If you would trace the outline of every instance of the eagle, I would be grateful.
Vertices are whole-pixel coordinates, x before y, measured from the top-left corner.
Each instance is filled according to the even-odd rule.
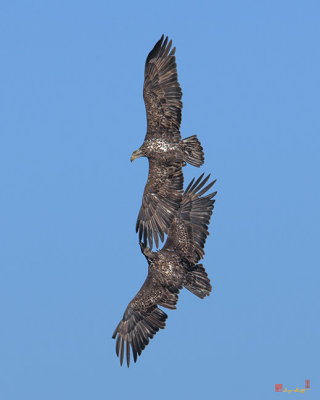
[[[164,242],[164,234],[168,234],[171,223],[179,207],[182,198],[183,182],[182,166],[189,164],[199,167],[204,163],[203,149],[196,135],[181,139],[180,131],[182,102],[181,103],[182,92],[178,81],[175,54],[175,47],[171,49],[172,41],[162,35],[149,54],[146,60],[145,67],[143,94],[146,109],[147,121],[147,132],[143,143],[139,149],[133,152],[131,161],[141,157],[147,157],[149,161],[149,174],[143,195],[142,204],[137,218],[136,229],[139,234],[139,241],[148,242],[152,250],[154,240],[157,248],[159,247],[159,237]]]
[[[168,315],[157,306],[175,310],[179,292],[183,287],[189,290],[201,299],[209,295],[212,289],[208,276],[202,264],[197,264],[204,257],[204,245],[208,234],[208,227],[214,206],[216,192],[205,194],[215,184],[215,180],[205,186],[210,176],[203,179],[204,173],[197,180],[193,179],[184,192],[181,203],[171,225],[165,245],[160,251],[154,252],[148,247],[146,243],[140,242],[141,250],[148,262],[148,275],[141,289],[127,307],[120,322],[114,332],[112,338],[116,339],[116,353],[120,358],[120,364],[122,365],[125,351],[128,368],[130,364],[130,347],[132,351],[134,362],[136,362],[142,351],[159,329],[165,328],[165,322]]]

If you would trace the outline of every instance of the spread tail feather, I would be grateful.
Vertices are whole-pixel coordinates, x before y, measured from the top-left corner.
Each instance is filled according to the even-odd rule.
[[[204,153],[201,144],[196,135],[193,135],[182,140],[182,141],[184,145],[184,161],[194,166],[199,167],[204,163]]]
[[[190,268],[187,272],[186,281],[184,287],[194,294],[202,299],[206,296],[210,296],[209,295],[212,289],[208,276],[202,264],[198,264]]]

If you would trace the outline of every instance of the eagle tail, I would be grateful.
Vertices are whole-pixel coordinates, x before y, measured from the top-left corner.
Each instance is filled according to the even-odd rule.
[[[192,135],[192,136],[186,138],[182,140],[183,143],[183,147],[184,161],[194,166],[199,167],[204,163],[204,153],[201,144],[196,135]]]
[[[209,295],[212,289],[208,276],[202,264],[198,264],[191,267],[187,271],[186,279],[186,283],[184,284],[185,288],[197,296],[202,299],[206,296],[210,296]]]

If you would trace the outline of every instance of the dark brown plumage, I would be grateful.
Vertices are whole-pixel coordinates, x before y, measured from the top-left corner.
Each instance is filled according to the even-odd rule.
[[[175,310],[179,292],[184,287],[202,299],[210,293],[212,288],[204,267],[198,263],[204,256],[204,246],[208,233],[208,226],[214,205],[214,197],[216,192],[204,195],[213,185],[214,181],[205,186],[210,175],[205,178],[201,175],[197,181],[193,179],[185,191],[179,208],[171,225],[166,243],[162,250],[153,253],[145,244],[140,243],[141,249],[147,260],[149,265],[148,275],[139,292],[129,304],[113,335],[116,340],[116,351],[122,365],[125,351],[128,368],[130,363],[130,347],[132,351],[134,362],[159,329],[164,329],[167,314],[157,307],[161,306]]]
[[[180,130],[182,102],[181,103],[182,92],[177,77],[177,70],[175,56],[175,48],[171,49],[172,42],[162,36],[147,57],[145,67],[145,77],[143,91],[147,117],[147,133],[141,147],[132,154],[131,161],[139,157],[147,157],[149,161],[149,173],[143,196],[142,205],[137,220],[136,229],[139,234],[139,240],[148,241],[151,249],[154,241],[159,248],[159,240],[164,241],[164,234],[168,233],[173,219],[179,207],[182,197],[183,182],[182,167],[187,163],[197,166],[203,165],[204,159],[203,149],[196,135],[181,140]]]

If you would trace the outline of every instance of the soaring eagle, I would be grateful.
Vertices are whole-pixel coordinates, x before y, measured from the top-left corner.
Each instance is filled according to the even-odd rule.
[[[139,241],[149,242],[150,248],[152,248],[154,239],[157,248],[159,245],[159,236],[162,242],[168,232],[173,219],[179,207],[182,197],[183,181],[182,166],[187,163],[200,167],[204,161],[204,154],[201,144],[195,135],[181,140],[180,130],[182,102],[181,103],[182,92],[177,79],[177,72],[175,56],[175,47],[171,50],[172,41],[168,42],[168,38],[162,36],[147,57],[145,65],[145,77],[143,91],[147,117],[147,132],[142,146],[132,154],[131,161],[140,157],[147,157],[149,161],[149,173],[143,196],[142,205],[137,219],[136,230],[139,234]]]
[[[141,249],[147,260],[149,265],[148,275],[143,285],[138,293],[130,303],[125,311],[122,319],[115,330],[112,337],[116,339],[116,352],[120,358],[120,362],[122,366],[126,342],[126,356],[128,368],[130,363],[130,346],[132,350],[134,362],[159,329],[164,329],[167,314],[157,307],[161,306],[175,310],[179,292],[184,287],[202,299],[210,293],[212,288],[208,277],[203,265],[198,263],[204,256],[204,246],[208,233],[208,226],[214,205],[216,192],[204,195],[213,185],[215,180],[204,187],[208,180],[210,175],[203,179],[203,173],[196,181],[192,180],[183,195],[180,206],[171,225],[166,243],[160,251],[154,252],[144,243],[140,243]]]

